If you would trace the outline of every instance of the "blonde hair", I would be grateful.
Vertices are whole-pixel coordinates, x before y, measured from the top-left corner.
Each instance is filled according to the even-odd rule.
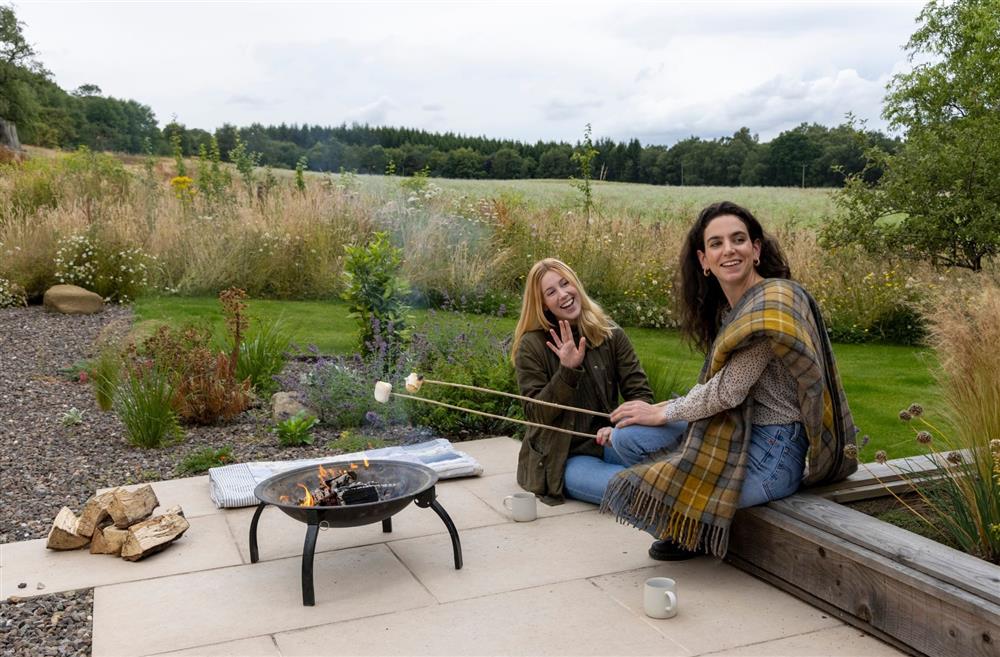
[[[516,326],[511,351],[511,361],[516,363],[516,356],[521,341],[526,332],[537,330],[547,331],[554,326],[546,316],[541,285],[542,278],[550,271],[557,272],[576,288],[578,292],[581,311],[576,323],[579,331],[586,339],[588,347],[598,347],[610,336],[615,325],[599,305],[587,295],[583,286],[576,274],[568,265],[555,258],[547,258],[534,263],[526,278],[520,317]]]

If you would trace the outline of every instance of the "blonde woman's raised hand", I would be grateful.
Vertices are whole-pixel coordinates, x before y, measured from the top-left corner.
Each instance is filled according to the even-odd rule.
[[[573,369],[580,367],[584,359],[586,347],[586,338],[581,336],[579,345],[574,343],[571,327],[567,320],[559,320],[560,334],[553,329],[549,329],[553,340],[545,344],[558,356],[561,364],[565,367]]]

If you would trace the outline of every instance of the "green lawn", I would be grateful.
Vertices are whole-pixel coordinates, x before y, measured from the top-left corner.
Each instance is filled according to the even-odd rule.
[[[892,458],[919,453],[911,430],[897,418],[897,412],[915,401],[931,406],[937,395],[937,389],[930,370],[934,357],[927,350],[903,346],[836,344],[834,348],[855,421],[863,433],[871,436],[871,444],[862,452],[866,460],[871,460],[876,449],[886,449]],[[276,301],[254,300],[249,303],[251,317],[280,318],[299,346],[316,345],[323,353],[350,353],[355,347],[356,326],[343,303],[323,301]],[[683,344],[677,331],[632,328],[627,330],[642,361],[649,370],[664,365],[683,390],[696,380],[703,358]],[[138,320],[163,321],[178,325],[188,322],[209,322],[219,334],[222,330],[222,318],[219,303],[213,298],[148,297],[138,300],[134,307]],[[427,319],[427,311],[415,310],[413,314],[417,329]],[[499,326],[512,332],[516,321],[512,318],[498,320]]]

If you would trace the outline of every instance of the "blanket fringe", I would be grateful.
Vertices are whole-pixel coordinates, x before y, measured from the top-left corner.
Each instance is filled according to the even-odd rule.
[[[613,513],[617,522],[634,526],[642,530],[651,532],[660,539],[672,541],[688,550],[708,552],[719,558],[724,558],[728,547],[729,527],[709,524],[700,521],[672,508],[670,504],[643,491],[626,476],[619,475],[610,482],[600,507],[601,513]]]

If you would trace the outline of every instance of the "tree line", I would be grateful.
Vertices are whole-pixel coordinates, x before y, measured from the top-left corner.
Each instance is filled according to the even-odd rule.
[[[67,149],[85,146],[95,150],[168,155],[178,146],[184,156],[195,156],[215,138],[224,161],[240,141],[264,165],[292,169],[304,157],[307,168],[316,171],[356,171],[360,173],[410,175],[422,171],[434,177],[508,179],[547,178],[563,179],[581,175],[572,155],[581,145],[554,141],[528,143],[414,129],[353,124],[332,126],[286,124],[238,126],[227,123],[211,132],[186,126],[174,118],[160,129],[152,109],[134,100],[105,96],[97,85],[87,84],[68,92],[59,87],[36,58],[11,7],[0,6],[0,117],[15,123],[23,143]],[[877,131],[863,130],[850,121],[835,127],[804,123],[764,143],[745,126],[729,137],[705,140],[694,135],[671,146],[641,144],[638,138],[619,142],[606,138],[594,141],[591,176],[601,180],[669,185],[840,187],[848,176],[860,174],[870,183],[880,179],[881,169],[866,165],[865,150],[875,146],[889,153],[898,152],[902,143]]]

